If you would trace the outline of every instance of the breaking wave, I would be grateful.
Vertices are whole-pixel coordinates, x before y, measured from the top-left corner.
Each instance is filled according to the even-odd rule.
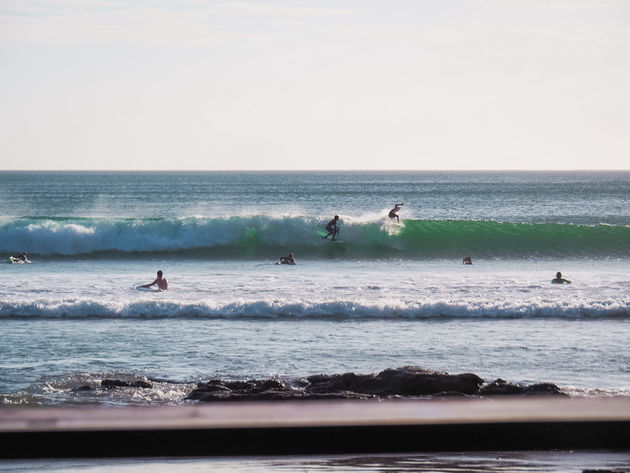
[[[98,300],[36,301],[13,303],[0,303],[0,317],[81,318],[197,318],[220,319],[242,318],[265,319],[293,318],[298,319],[407,319],[454,318],[597,318],[630,317],[630,302],[613,300],[569,303],[565,302],[483,302],[479,301],[467,302],[438,301],[432,302],[368,303],[349,301],[311,302],[257,301],[217,303],[212,301],[184,302],[162,300],[161,294],[149,300],[125,303]]]
[[[314,218],[251,216],[218,218],[195,217],[185,218],[117,218],[29,217],[0,219],[0,251],[7,253],[26,251],[31,254],[77,256],[99,254],[103,257],[134,253],[144,254],[169,253],[210,258],[269,258],[288,250],[298,253],[301,258],[337,257],[358,258],[402,257],[407,258],[438,257],[458,257],[470,253],[477,257],[542,256],[556,257],[569,256],[630,256],[630,226],[582,225],[547,223],[518,223],[464,220],[406,220],[399,225],[381,219],[357,220],[342,216],[339,241],[334,243],[321,238],[326,221]]]

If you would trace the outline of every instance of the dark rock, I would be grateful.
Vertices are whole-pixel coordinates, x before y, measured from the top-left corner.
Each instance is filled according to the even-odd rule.
[[[105,379],[101,381],[101,387],[108,389],[111,389],[121,387],[126,387],[149,388],[153,388],[152,384],[144,381],[139,380],[130,382],[121,380],[109,379]]]
[[[538,383],[525,387],[523,394],[528,395],[554,395],[567,396],[561,390],[558,386],[552,383]]]
[[[286,391],[289,389],[285,384],[275,380],[250,380],[243,382],[238,381],[236,382],[228,382],[224,384],[232,391],[255,394],[271,390]]]
[[[485,385],[480,377],[472,373],[452,374],[411,366],[396,369],[388,369],[376,374],[363,375],[351,373],[328,375],[320,374],[297,380],[292,386],[277,380],[224,381],[215,379],[199,384],[186,398],[208,402],[223,401],[287,400],[350,399],[395,399],[422,396],[443,397],[478,395],[504,395],[508,394],[529,395],[564,395],[556,385],[549,383],[542,383],[529,386],[518,385],[499,379]]]
[[[229,400],[231,401],[262,400],[283,400],[301,398],[304,396],[304,392],[287,386],[283,383],[275,380],[256,380],[225,382],[218,380],[212,380],[206,383],[198,383],[197,388],[190,393],[187,398],[209,402]]]
[[[513,384],[500,378],[484,386],[479,390],[478,395],[562,395],[564,396],[559,387],[551,383],[540,383],[528,386]]]
[[[72,392],[77,392],[92,391],[94,388],[91,386],[87,385],[83,385],[83,386],[76,387],[72,389]]]
[[[397,369],[388,369],[377,374],[361,375],[350,373],[339,375],[316,375],[308,378],[309,384],[304,390],[313,393],[349,391],[357,393],[381,396],[393,395],[412,396],[430,395],[442,392],[455,392],[463,394],[472,394],[476,393],[483,381],[479,376],[470,373],[453,375],[448,373],[434,371],[418,367],[407,366]]]
[[[523,394],[524,388],[523,386],[513,384],[500,378],[482,387],[477,394],[482,395],[495,395],[518,394]]]
[[[198,383],[196,390],[201,392],[205,392],[209,393],[214,392],[232,392],[222,381],[218,380],[212,380],[206,383]]]

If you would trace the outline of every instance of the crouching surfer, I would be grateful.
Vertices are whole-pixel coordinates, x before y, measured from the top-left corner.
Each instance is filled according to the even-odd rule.
[[[333,235],[331,240],[335,241],[335,236],[339,233],[339,229],[337,225],[338,219],[339,221],[339,216],[335,215],[333,219],[326,225],[326,230],[329,233],[321,238],[327,239],[329,235]]]
[[[284,256],[279,258],[279,263],[275,263],[278,264],[285,264],[294,265],[296,264],[295,260],[294,255],[295,254],[291,253],[287,256]]]
[[[152,286],[157,285],[159,289],[163,290],[167,290],[168,288],[168,282],[166,278],[163,278],[163,273],[161,270],[157,271],[157,278],[151,283],[139,286],[137,287],[140,288],[149,288]]]
[[[550,283],[561,284],[571,284],[571,281],[563,278],[561,272],[557,272],[556,277],[550,281],[552,282]]]

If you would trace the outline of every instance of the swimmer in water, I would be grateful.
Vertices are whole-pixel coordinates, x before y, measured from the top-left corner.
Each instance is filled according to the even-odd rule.
[[[399,217],[397,213],[401,208],[402,205],[405,205],[402,203],[398,204],[395,204],[395,207],[391,210],[390,211],[388,215],[390,219],[394,219],[395,218],[397,219],[397,223],[400,223]]]
[[[551,281],[552,283],[561,284],[565,283],[567,284],[571,284],[571,281],[563,278],[561,272],[557,272],[556,277]]]
[[[284,257],[284,256],[279,258],[280,261],[281,262],[276,264],[285,264],[294,265],[296,264],[294,256],[293,252],[292,254],[291,252],[288,256]]]
[[[472,260],[470,256],[468,256],[463,258],[462,264],[471,265],[473,264]]]
[[[137,287],[140,288],[149,288],[154,285],[157,285],[159,289],[163,290],[167,290],[168,288],[168,282],[166,278],[163,278],[163,273],[161,270],[157,271],[157,277],[152,283],[139,286]]]

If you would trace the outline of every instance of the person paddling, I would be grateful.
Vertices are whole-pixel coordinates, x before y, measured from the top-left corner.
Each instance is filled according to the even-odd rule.
[[[168,288],[168,282],[166,278],[163,278],[163,273],[161,270],[157,271],[157,278],[151,283],[139,286],[137,287],[140,288],[148,288],[154,285],[157,285],[159,289],[163,290],[167,290]]]
[[[26,252],[22,252],[19,256],[11,256],[11,258],[15,261],[20,261],[24,263],[26,263],[28,260],[27,254]]]

